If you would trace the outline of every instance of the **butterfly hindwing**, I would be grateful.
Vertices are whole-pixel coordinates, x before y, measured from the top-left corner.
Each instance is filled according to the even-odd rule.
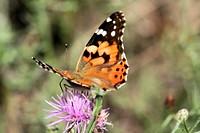
[[[109,73],[108,73],[110,81],[115,88],[119,88],[123,85],[124,85],[127,80],[128,72],[129,67],[128,64],[125,54],[122,54],[122,60],[117,64],[112,67],[112,69],[113,71]]]

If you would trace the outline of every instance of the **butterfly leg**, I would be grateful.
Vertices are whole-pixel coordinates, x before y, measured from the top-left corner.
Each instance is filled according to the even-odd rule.
[[[59,85],[61,89],[62,93],[64,93],[63,86],[62,88],[62,83],[64,79],[63,77],[62,79],[59,83]]]
[[[62,79],[59,83],[59,85],[63,94],[65,100],[67,101],[66,96],[67,98],[68,89],[70,86],[64,83],[62,87],[62,81],[63,83],[64,79],[63,77]],[[64,89],[63,90],[63,88],[64,88]]]

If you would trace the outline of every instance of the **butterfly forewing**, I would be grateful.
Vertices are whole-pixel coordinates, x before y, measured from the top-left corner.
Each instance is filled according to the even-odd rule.
[[[82,56],[80,56],[80,58],[76,68],[76,71],[80,71],[83,69],[87,69],[92,67],[88,67],[88,65],[93,67],[97,66],[106,67],[111,66],[118,63],[121,60],[123,51],[124,51],[123,46],[123,34],[126,22],[125,19],[124,14],[121,12],[115,12],[103,22],[93,35],[87,44],[85,49],[83,51]]]

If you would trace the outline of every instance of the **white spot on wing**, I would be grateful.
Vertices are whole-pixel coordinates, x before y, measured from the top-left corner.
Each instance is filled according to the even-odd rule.
[[[124,50],[124,46],[122,42],[122,46],[121,44],[123,50]]]
[[[96,31],[97,36],[98,35],[102,34],[102,36],[105,36],[107,33],[107,31],[102,30],[104,29],[98,29],[100,30]]]
[[[126,70],[126,74],[127,74],[125,77],[125,81],[127,81],[128,72],[129,68],[129,64],[128,65],[127,59],[125,53],[124,53],[121,55],[123,56],[121,57],[126,59],[126,64],[128,67]]]
[[[111,34],[112,37],[114,37],[116,33],[114,32],[116,31],[112,31]]]
[[[96,34],[99,35],[104,31],[101,29],[99,29]]]
[[[125,28],[123,28],[122,31],[123,34],[125,29]]]
[[[115,24],[113,28],[114,29],[116,29],[117,28]]]
[[[123,43],[123,36],[121,36],[120,39]]]
[[[107,33],[107,31],[104,31],[101,33],[104,37]]]
[[[105,20],[108,22],[109,22],[113,20],[109,17]]]
[[[98,29],[94,32],[97,33],[98,33],[99,29]]]

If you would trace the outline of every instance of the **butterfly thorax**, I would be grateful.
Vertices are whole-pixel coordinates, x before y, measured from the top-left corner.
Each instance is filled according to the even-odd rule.
[[[66,77],[71,80],[76,79],[80,79],[81,78],[80,73],[74,71],[68,70],[66,70],[63,72]]]

